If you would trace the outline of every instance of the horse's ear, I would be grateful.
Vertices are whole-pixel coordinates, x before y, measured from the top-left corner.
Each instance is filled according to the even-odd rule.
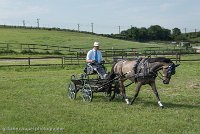
[[[181,64],[176,64],[175,67],[177,67]]]

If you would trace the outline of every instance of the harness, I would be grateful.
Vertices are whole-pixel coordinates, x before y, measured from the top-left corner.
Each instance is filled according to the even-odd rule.
[[[136,82],[137,80],[137,78],[154,78],[158,76],[157,73],[158,72],[154,72],[150,70],[150,68],[148,58],[140,58],[135,62],[137,63],[133,65],[133,69],[129,71],[124,74],[122,72],[122,68],[120,68],[121,72],[120,74],[117,74],[119,77],[124,78],[126,77],[126,75],[132,72],[134,72],[134,75],[130,77],[127,78],[133,78],[134,76]],[[122,62],[116,64],[116,65],[121,64],[122,64],[126,61],[122,61]]]
[[[135,78],[149,78],[152,77],[150,78],[155,77],[153,78],[157,77],[157,73],[150,71],[149,62],[148,63],[148,58],[143,58],[145,59],[142,59],[138,61],[137,62],[136,66],[134,70],[135,70]]]

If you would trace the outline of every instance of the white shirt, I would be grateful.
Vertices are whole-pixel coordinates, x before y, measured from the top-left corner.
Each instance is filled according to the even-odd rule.
[[[98,50],[91,49],[93,50],[88,51],[86,58],[86,60],[95,60],[95,52],[97,51],[98,59],[98,63],[99,63],[103,60],[102,55],[102,53]]]

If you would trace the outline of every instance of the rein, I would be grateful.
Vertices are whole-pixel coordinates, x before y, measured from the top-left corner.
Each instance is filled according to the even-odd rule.
[[[156,75],[155,76],[161,79],[161,80],[165,80],[163,78],[153,71],[152,73]],[[160,72],[158,73],[161,75],[162,75]]]

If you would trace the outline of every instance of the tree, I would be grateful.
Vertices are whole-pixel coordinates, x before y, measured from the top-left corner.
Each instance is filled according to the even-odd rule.
[[[139,29],[139,35],[138,36],[140,37],[138,37],[140,41],[145,41],[149,39],[148,34],[148,30],[145,28],[143,27]]]
[[[160,40],[170,40],[171,38],[170,39],[171,31],[168,29],[162,29],[162,34]]]
[[[157,40],[161,39],[162,34],[161,36],[162,32],[162,28],[158,25],[152,25],[154,26],[150,26],[148,29],[148,36],[149,36],[151,40]]]
[[[140,41],[155,40],[166,40],[166,41],[171,39],[171,31],[168,29],[162,28],[161,26],[157,25],[152,25],[154,26],[150,26],[148,29],[143,27],[141,28],[133,27],[129,29],[125,30],[120,33],[120,35],[124,37],[124,39]]]
[[[181,35],[181,30],[179,28],[176,28],[172,29],[172,36],[177,37],[175,36]]]

